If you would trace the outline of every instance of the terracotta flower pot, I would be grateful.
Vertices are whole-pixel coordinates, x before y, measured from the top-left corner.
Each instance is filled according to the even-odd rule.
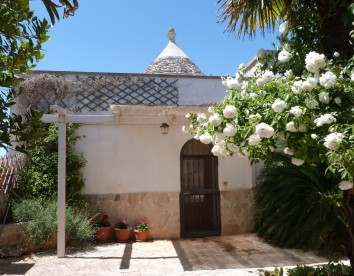
[[[149,231],[144,231],[134,230],[135,236],[137,242],[143,242],[147,240],[148,232]]]
[[[101,227],[96,230],[95,236],[95,240],[99,243],[103,243],[107,242],[109,236],[110,230],[111,227]]]
[[[131,230],[131,228],[127,229],[124,229],[114,228],[116,240],[119,242],[124,242],[128,241],[130,236]]]

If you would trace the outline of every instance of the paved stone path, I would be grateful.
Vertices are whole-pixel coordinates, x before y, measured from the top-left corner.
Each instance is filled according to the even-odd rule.
[[[112,243],[91,246],[80,250],[68,249],[65,258],[56,258],[56,250],[14,258],[0,259],[0,275],[30,275],[37,276],[48,275],[52,276],[57,275],[151,275],[255,275],[263,275],[264,268],[310,264],[327,263],[327,260],[312,253],[299,250],[280,249],[269,245],[260,241],[255,234],[245,234],[233,236],[214,237],[195,239],[163,240],[157,240],[140,243],[133,242],[125,243]]]

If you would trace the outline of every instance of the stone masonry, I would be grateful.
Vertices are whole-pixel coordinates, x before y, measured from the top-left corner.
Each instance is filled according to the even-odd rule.
[[[164,193],[140,193],[118,194],[101,194],[103,195],[93,194],[85,195],[91,211],[104,213],[108,215],[111,225],[114,226],[119,220],[124,219],[128,220],[129,225],[133,227],[140,219],[144,219],[148,224],[150,230],[149,235],[149,239],[173,239],[180,238],[180,215],[179,192],[166,192]],[[230,235],[253,232],[254,224],[254,202],[252,189],[239,189],[235,190],[221,191],[220,203],[221,207],[221,215],[222,235]]]

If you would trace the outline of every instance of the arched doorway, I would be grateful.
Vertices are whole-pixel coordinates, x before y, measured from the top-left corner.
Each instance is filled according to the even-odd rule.
[[[215,236],[220,235],[221,231],[220,214],[220,194],[218,186],[218,159],[212,154],[209,146],[204,144],[197,140],[193,139],[185,143],[182,148],[180,157],[181,177],[180,209],[181,225],[181,237],[198,237]]]

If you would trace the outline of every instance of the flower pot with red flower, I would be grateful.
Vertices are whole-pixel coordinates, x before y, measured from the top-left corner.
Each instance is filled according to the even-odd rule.
[[[140,220],[135,226],[134,232],[135,236],[137,242],[143,242],[147,240],[148,232],[148,227],[147,223],[143,220]]]
[[[131,231],[131,227],[129,227],[128,222],[127,224],[126,220],[120,220],[122,221],[118,222],[114,230],[115,232],[115,236],[117,241],[120,242],[125,242],[129,240],[130,235]]]
[[[91,218],[91,222],[93,227],[96,229],[95,238],[96,242],[100,243],[104,243],[108,241],[110,230],[110,224],[108,220],[108,215],[97,214],[95,217]]]

